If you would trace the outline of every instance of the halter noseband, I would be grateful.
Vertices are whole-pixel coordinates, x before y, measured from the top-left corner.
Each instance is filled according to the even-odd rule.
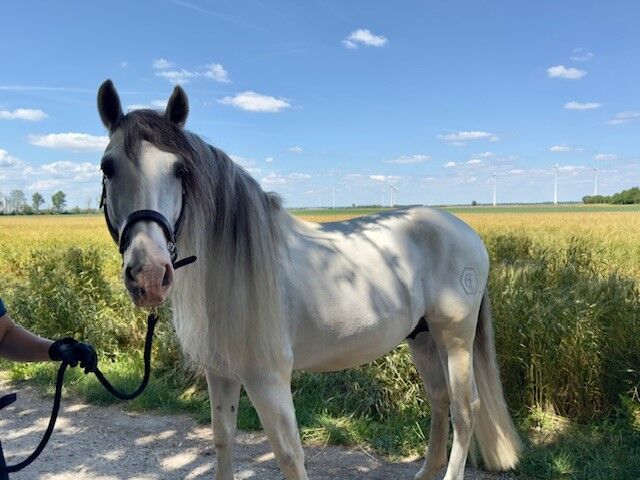
[[[186,192],[183,187],[182,194],[182,203],[181,210],[175,225],[172,226],[165,216],[158,211],[146,209],[135,211],[126,217],[121,233],[115,228],[109,217],[106,202],[107,198],[106,189],[106,178],[103,176],[103,188],[101,198],[100,207],[103,208],[104,215],[108,230],[117,245],[122,256],[131,242],[131,231],[135,224],[142,221],[148,221],[156,223],[161,229],[167,242],[167,248],[170,254],[172,265],[174,270],[195,262],[197,257],[193,256],[178,260],[177,239],[182,222],[184,210],[187,199]]]

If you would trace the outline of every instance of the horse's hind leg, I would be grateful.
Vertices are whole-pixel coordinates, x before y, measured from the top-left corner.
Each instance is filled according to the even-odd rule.
[[[413,339],[407,339],[414,362],[425,388],[431,407],[431,422],[428,446],[423,467],[415,476],[415,480],[432,480],[439,470],[447,464],[447,443],[449,428],[449,398],[446,377],[437,348],[431,332],[422,332]]]
[[[473,313],[458,319],[440,319],[429,322],[429,327],[440,354],[448,386],[451,418],[454,433],[452,447],[446,474],[443,480],[464,480],[464,469],[473,432],[474,421],[480,407],[480,403],[476,386],[473,368],[473,344],[475,336],[478,316],[478,311],[474,309]]]

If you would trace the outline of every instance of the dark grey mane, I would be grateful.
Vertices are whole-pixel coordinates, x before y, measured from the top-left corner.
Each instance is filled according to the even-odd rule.
[[[196,154],[184,130],[169,120],[165,116],[154,110],[143,109],[133,111],[122,117],[119,122],[115,125],[114,130],[120,130],[124,135],[124,146],[125,152],[129,158],[135,161],[141,141],[146,141],[154,145],[161,150],[173,153],[187,160],[193,160]]]
[[[177,155],[183,163],[186,171],[183,180],[188,195],[209,214],[213,221],[211,226],[215,232],[221,232],[225,229],[233,235],[234,240],[249,238],[250,220],[257,213],[266,221],[271,210],[279,210],[281,203],[280,199],[276,194],[264,192],[256,180],[241,167],[233,162],[224,152],[204,142],[200,137],[181,128],[157,111],[142,109],[133,111],[122,117],[115,128],[124,134],[124,149],[127,156],[136,162],[141,141],[147,141],[159,149]],[[259,210],[251,215],[247,209]]]

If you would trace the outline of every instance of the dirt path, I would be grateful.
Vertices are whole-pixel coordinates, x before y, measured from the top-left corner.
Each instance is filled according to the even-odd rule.
[[[213,479],[212,435],[209,428],[196,424],[194,420],[184,415],[163,415],[130,413],[116,407],[99,407],[63,398],[63,406],[54,435],[41,457],[23,472],[11,475],[12,480],[148,480]],[[337,480],[359,478],[367,480],[412,479],[420,465],[419,461],[391,464],[362,450],[333,447],[305,448],[309,477],[315,480]],[[52,400],[40,398],[32,389],[20,385],[18,402],[0,412],[0,435],[8,462],[12,464],[25,458],[34,448],[47,424]],[[283,478],[278,469],[267,440],[263,434],[239,432],[236,443],[236,479],[279,480]],[[491,476],[469,470],[465,479],[499,480],[499,476]],[[0,381],[0,392],[8,393],[15,390],[6,382]]]

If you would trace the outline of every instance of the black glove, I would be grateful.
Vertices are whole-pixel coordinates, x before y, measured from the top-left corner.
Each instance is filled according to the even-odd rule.
[[[95,371],[97,364],[97,354],[92,346],[83,342],[79,342],[72,338],[68,337],[56,341],[49,347],[49,355],[52,360],[66,362],[72,367],[76,367],[80,362],[80,367],[84,369],[85,373],[89,373]]]

